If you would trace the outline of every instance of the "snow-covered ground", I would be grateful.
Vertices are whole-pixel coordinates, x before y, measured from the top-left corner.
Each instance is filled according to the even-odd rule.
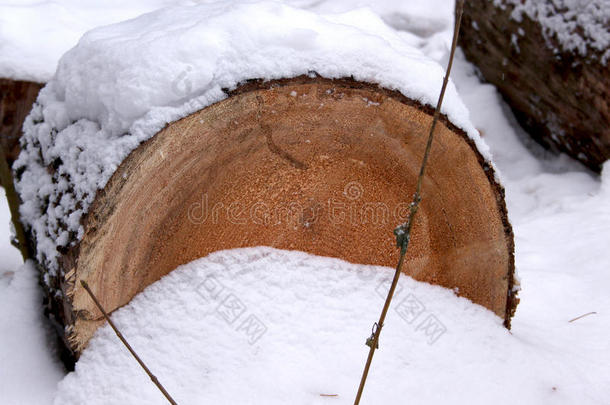
[[[1,0],[0,5],[0,71],[3,77],[40,82],[46,82],[54,75],[59,58],[78,42],[83,33],[95,27],[126,20],[171,4],[195,4],[195,1],[182,0],[106,0],[102,2],[95,0]]]
[[[51,403],[58,382],[65,374],[52,345],[51,332],[42,314],[42,298],[38,283],[38,275],[35,268],[29,263],[23,266],[20,252],[9,244],[9,226],[10,216],[3,188],[0,188],[0,219],[2,226],[0,245],[0,402],[9,405],[44,404]]]
[[[600,179],[565,157],[550,156],[526,138],[493,86],[481,83],[472,66],[458,53],[452,78],[473,122],[488,144],[503,178],[510,217],[515,233],[517,269],[522,283],[521,300],[509,334],[492,314],[444,290],[401,278],[402,289],[391,310],[365,393],[363,403],[488,404],[607,404],[610,397],[610,297],[610,163]],[[186,266],[157,283],[113,315],[123,332],[180,403],[352,403],[367,351],[364,342],[384,300],[379,295],[390,272],[296,253],[268,250],[245,250],[217,254]],[[165,403],[106,326],[99,331],[72,374],[66,375],[55,359],[40,310],[36,271],[31,265],[19,266],[19,253],[8,245],[9,226],[2,227],[0,249],[0,401],[4,404]],[[391,9],[391,2],[375,2],[375,9],[390,25],[406,31],[398,34],[431,58],[445,64],[451,25],[451,0],[442,0],[429,7]],[[344,11],[356,2],[292,1],[321,12]],[[44,3],[26,9],[41,22],[49,4],[70,3]],[[7,225],[9,212],[2,197],[0,219]],[[234,323],[226,304],[243,311]],[[10,18],[2,2],[2,18]],[[596,313],[571,322],[574,318],[590,312]]]

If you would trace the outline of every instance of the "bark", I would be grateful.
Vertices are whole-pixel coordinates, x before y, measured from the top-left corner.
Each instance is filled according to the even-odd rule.
[[[518,22],[511,18],[513,6],[498,7],[491,0],[472,0],[466,2],[460,44],[467,58],[476,65],[485,79],[496,86],[512,109],[519,122],[535,140],[553,151],[565,153],[583,163],[591,169],[599,172],[603,162],[610,158],[610,66],[602,63],[601,51],[589,50],[588,56],[562,51],[556,38],[544,35],[541,25],[524,14],[522,21]]]
[[[44,86],[44,84],[0,78],[0,140],[5,151],[6,157],[10,166],[17,157],[20,151],[19,144],[19,140],[21,136],[24,119],[28,115],[40,89]]]

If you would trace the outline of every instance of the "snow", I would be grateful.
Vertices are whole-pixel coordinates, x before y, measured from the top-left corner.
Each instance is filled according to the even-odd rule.
[[[95,0],[0,0],[0,77],[45,83],[53,77],[60,57],[77,43],[80,37],[86,32],[96,27],[120,22],[168,6],[208,3],[215,0],[132,0],[128,1],[106,0],[102,4]],[[393,0],[377,0],[373,2],[362,0],[336,0],[330,1],[308,0],[291,0],[285,2],[293,6],[322,13],[336,13],[345,12],[360,7],[369,7],[383,18],[385,22],[397,29],[406,30],[413,29],[420,34],[429,34],[448,28],[452,18],[452,11],[447,5],[447,0],[429,0],[425,2],[397,2]],[[434,15],[429,14],[430,6],[437,10]]]
[[[521,22],[525,15],[531,19],[540,23],[542,27],[542,31],[549,46],[555,48],[554,41],[558,42],[562,51],[575,53],[595,59],[599,59],[604,66],[610,57],[610,2],[605,0],[494,0],[495,5],[503,8],[509,5],[514,6],[511,16],[516,22]]]
[[[95,0],[0,0],[0,77],[18,80],[26,80],[43,83],[48,81],[53,77],[60,57],[77,43],[82,34],[95,27],[119,22],[168,5],[185,4],[194,4],[194,1],[166,0],[106,0],[102,3]]]
[[[41,292],[38,282],[38,271],[32,262],[14,267],[12,272],[4,271],[0,272],[0,317],[1,321],[0,350],[0,391],[3,404],[8,405],[29,403],[34,404],[50,403],[58,383],[65,373],[57,354],[52,348],[54,344],[55,334],[44,319]]]
[[[4,281],[7,282],[12,278],[14,269],[18,268],[22,261],[21,256],[17,250],[10,244],[10,236],[9,232],[7,232],[1,236],[0,245],[0,256],[3,260],[0,261],[0,282]],[[4,189],[0,187],[0,202],[1,206],[0,211],[0,225],[1,229],[9,230],[12,226],[10,214],[8,207]]]
[[[426,39],[440,32],[452,29],[453,17],[453,11],[452,2],[445,0],[409,1],[383,0],[370,1],[366,0],[291,0],[286,3],[320,13],[342,13],[356,8],[365,7],[369,8],[381,17],[385,23],[396,29]],[[430,10],[436,11],[432,14]]]
[[[13,168],[22,174],[17,180],[17,189],[23,201],[21,212],[25,224],[35,235],[38,259],[48,270],[51,277],[56,276],[58,249],[78,240],[84,234],[80,219],[86,213],[98,190],[104,186],[124,158],[143,141],[151,137],[167,124],[225,98],[227,89],[233,89],[241,82],[257,78],[273,79],[293,77],[314,72],[328,78],[350,77],[400,91],[406,96],[431,106],[435,106],[444,74],[443,68],[412,45],[411,41],[391,28],[369,9],[361,8],[337,14],[319,14],[274,2],[264,1],[255,3],[218,2],[193,6],[168,7],[125,22],[97,28],[86,33],[75,47],[62,57],[54,77],[39,94],[37,102],[24,124],[23,149]],[[464,129],[484,156],[490,159],[488,149],[469,120],[468,112],[459,98],[454,85],[449,84],[442,110],[455,125]]]
[[[180,267],[147,289],[113,314],[113,320],[178,403],[321,404],[328,400],[320,394],[336,394],[335,404],[351,404],[368,350],[363,341],[370,335],[372,322],[377,319],[393,274],[392,268],[359,265],[298,252],[259,247],[218,252]],[[548,310],[532,323],[518,323],[512,335],[502,325],[502,320],[484,308],[454,294],[451,290],[401,277],[393,306],[389,313],[363,399],[364,403],[398,404],[409,398],[410,402],[430,404],[463,403],[475,404],[554,403],[559,404],[602,403],[607,395],[608,341],[602,338],[610,317],[602,313],[570,324],[568,316],[592,309],[586,305],[561,304],[557,301],[588,292],[575,276],[562,275],[557,286],[545,271],[540,284],[549,283],[556,291],[550,303],[531,298],[536,307]],[[74,370],[59,385],[54,404],[162,404],[167,403],[107,325],[97,331]],[[577,338],[586,338],[587,346],[568,347]],[[565,313],[556,317],[547,315],[556,306]],[[566,280],[575,291],[557,290]],[[610,303],[606,295],[594,308]],[[566,235],[557,234],[556,242]]]
[[[475,69],[459,52],[451,75],[476,127],[490,147],[496,164],[502,172],[510,218],[515,232],[516,263],[522,283],[521,299],[510,334],[499,326],[499,320],[487,311],[456,297],[449,291],[401,277],[402,291],[392,305],[362,403],[489,404],[607,404],[610,393],[610,271],[610,163],[606,163],[600,178],[564,156],[555,157],[540,149],[520,128],[494,86],[480,82]],[[377,290],[391,270],[350,265],[340,261],[309,256],[301,253],[257,249],[216,253],[169,275],[112,316],[116,322],[179,403],[230,403],[352,403],[367,352],[364,342],[384,302]],[[127,354],[107,326],[100,329],[73,373],[67,375],[57,388],[54,384],[63,377],[45,338],[34,269],[29,265],[18,267],[19,253],[8,245],[9,226],[0,231],[0,305],[0,391],[3,404],[101,403],[110,398],[120,398],[123,403],[163,403],[152,385]],[[252,314],[263,321],[267,331],[251,346],[238,320],[230,326],[217,314],[215,306],[196,293],[197,284],[184,285],[184,281],[202,280],[205,274],[217,274],[245,305],[244,319]],[[446,63],[452,21],[425,38],[404,32],[396,34],[442,64]],[[410,292],[426,308],[417,320],[407,323],[395,311]],[[416,326],[432,314],[447,328],[432,345],[427,343],[427,335]],[[301,2],[305,7],[347,7],[349,2]],[[8,224],[8,208],[0,197],[0,220]],[[75,387],[78,381],[90,395],[84,402]],[[444,15],[438,6],[428,8],[428,18]],[[265,294],[268,287],[281,305],[273,305]],[[265,264],[264,252],[275,255],[276,261]],[[576,321],[569,321],[588,312],[597,312]],[[339,397],[322,397],[318,395],[339,393]],[[364,280],[363,274],[373,274],[372,280]],[[173,287],[173,296],[163,289]]]
[[[63,367],[59,365],[57,354],[50,349],[53,334],[43,318],[41,290],[38,284],[38,271],[31,262],[22,265],[20,252],[9,244],[9,224],[10,215],[4,191],[0,187],[0,222],[2,226],[0,236],[0,388],[1,402],[6,405],[37,404],[50,403],[58,382],[64,375]]]
[[[181,267],[137,296],[130,305],[112,315],[124,335],[129,336],[142,357],[150,360],[152,369],[159,370],[158,377],[179,403],[321,404],[328,400],[319,394],[339,394],[334,403],[351,404],[367,351],[364,341],[370,335],[372,321],[377,318],[393,273],[390,268],[354,265],[340,260],[266,248],[251,248],[216,253]],[[476,375],[464,388],[510,376],[509,372],[488,373],[496,365],[488,357],[499,359],[497,354],[519,346],[502,325],[502,321],[489,311],[453,294],[451,290],[418,282],[404,276],[400,281],[394,309],[389,315],[364,402],[394,403],[408,395],[415,404],[443,398],[445,389],[430,391],[434,387],[446,387],[454,378],[454,368],[470,357],[470,367],[480,366]],[[77,365],[76,371],[66,377],[59,386],[55,404],[141,404],[163,404],[165,400],[118,342],[110,328],[105,327],[94,337]],[[451,357],[457,333],[463,341],[460,351]],[[455,399],[466,400],[470,395],[465,388]],[[431,381],[426,389],[415,389],[422,381]],[[512,384],[523,384],[527,377],[513,379]],[[522,359],[514,358],[509,362],[514,365]],[[395,387],[396,380],[406,382]],[[127,381],[138,389],[130,389]]]

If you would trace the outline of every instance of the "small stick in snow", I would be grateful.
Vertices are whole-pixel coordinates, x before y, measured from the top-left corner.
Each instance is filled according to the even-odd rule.
[[[28,259],[32,256],[29,247],[24,229],[20,219],[19,208],[19,198],[16,193],[10,167],[9,167],[2,143],[0,141],[0,182],[4,188],[8,202],[12,221],[19,245],[19,248],[24,261]]]
[[[370,349],[360,382],[355,400],[353,405],[359,405],[364,388],[375,351],[379,346],[379,337],[400,276],[401,270],[410,241],[412,228],[419,205],[422,199],[421,190],[426,167],[429,158],[436,125],[439,118],[441,107],[451,71],[456,48],[463,10],[465,0],[458,0],[457,3],[453,39],[448,63],[429,133],[423,158],[417,180],[416,189],[411,203],[409,207],[409,216],[406,223],[398,226],[394,231],[397,245],[400,249],[399,259],[396,267],[393,279],[380,316],[379,321],[374,324],[371,336],[366,340],[366,344]]]
[[[593,314],[597,314],[597,313],[593,311],[582,315],[572,319],[567,322],[571,323],[572,322]]]
[[[81,279],[81,284],[88,293],[94,302],[103,315],[106,320],[114,331],[117,336],[143,369],[147,374],[151,380],[157,387],[172,405],[177,405],[177,404],[156,377],[152,373],[132,348],[111,320],[93,293],[90,289],[87,282]]]

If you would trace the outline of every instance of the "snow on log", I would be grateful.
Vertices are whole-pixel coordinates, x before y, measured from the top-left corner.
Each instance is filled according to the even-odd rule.
[[[485,79],[497,87],[511,107],[520,123],[534,139],[552,150],[563,152],[579,160],[593,170],[599,171],[603,162],[610,158],[610,11],[607,0],[583,2],[567,0],[556,1],[544,0],[475,0],[466,2],[460,44],[467,58],[477,66]]]
[[[432,116],[444,74],[442,67],[426,57],[369,10],[362,9],[342,14],[320,15],[274,2],[236,4],[220,3],[169,7],[128,21],[91,30],[61,60],[54,78],[42,89],[24,125],[23,148],[13,167],[22,202],[20,212],[36,253],[48,294],[48,310],[72,355],[78,356],[101,322],[101,316],[78,282],[85,279],[109,313],[125,304],[141,290],[180,265],[217,250],[260,245],[299,250],[365,264],[396,265],[397,256],[393,228],[405,221]],[[417,279],[447,287],[496,313],[508,327],[515,305],[513,238],[500,185],[488,149],[471,122],[453,84],[448,85],[442,110],[443,116],[423,185],[424,201],[421,206],[405,271]]]
[[[297,79],[246,84],[231,93],[231,97],[169,125],[127,157],[94,202],[84,222],[84,238],[61,257],[61,299],[51,298],[53,310],[66,327],[66,337],[71,349],[79,353],[102,321],[98,311],[77,280],[86,280],[109,312],[127,303],[134,295],[178,266],[218,250],[263,245],[334,257],[358,263],[394,266],[398,256],[392,229],[405,219],[407,204],[413,191],[431,119],[431,110],[399,94],[353,80]],[[508,323],[515,305],[513,298],[513,240],[500,187],[491,169],[466,135],[444,118],[434,145],[424,187],[425,194],[405,271],[416,279],[452,288],[459,294],[490,309]]]
[[[21,136],[23,123],[31,108],[42,85],[42,84],[33,82],[0,78],[0,141],[4,149],[10,166],[19,154],[19,140]]]

